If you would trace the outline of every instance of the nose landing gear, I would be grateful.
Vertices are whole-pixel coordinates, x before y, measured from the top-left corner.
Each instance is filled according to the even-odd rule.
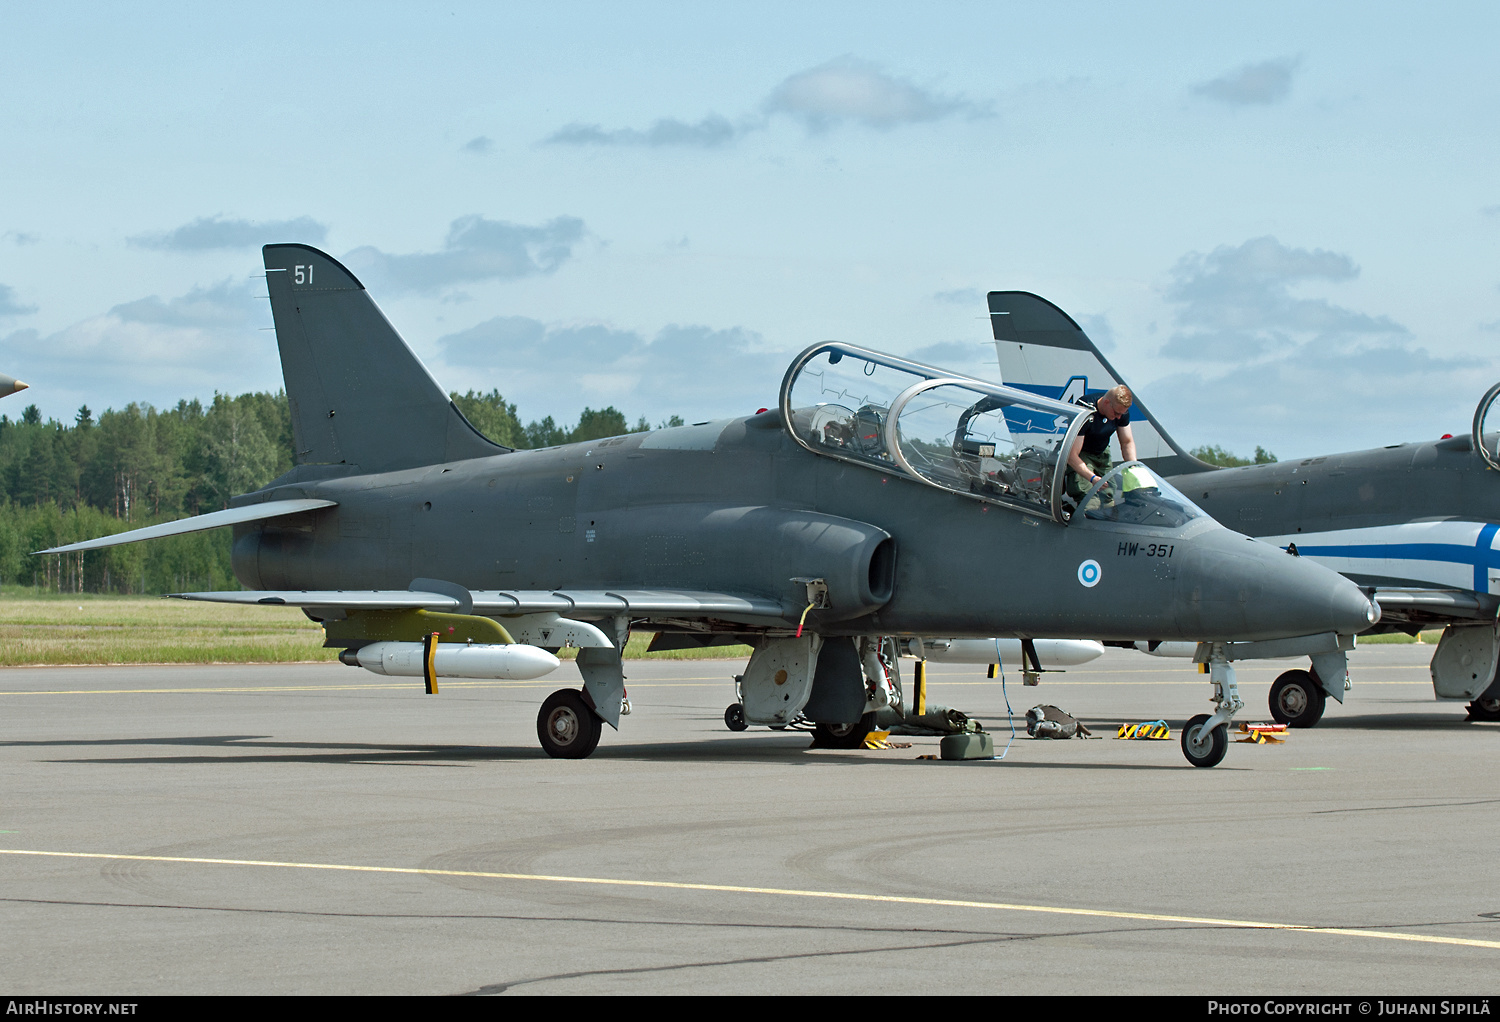
[[[1227,725],[1244,705],[1238,694],[1233,664],[1226,658],[1223,644],[1214,643],[1211,647],[1208,665],[1214,690],[1215,712],[1211,715],[1197,715],[1189,720],[1183,730],[1181,742],[1184,755],[1194,767],[1214,767],[1222,760],[1227,750]]]

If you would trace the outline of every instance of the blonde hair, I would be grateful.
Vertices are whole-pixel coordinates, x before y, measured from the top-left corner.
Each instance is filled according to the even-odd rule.
[[[1114,405],[1122,410],[1129,409],[1134,401],[1130,389],[1121,383],[1107,391],[1106,395]]]

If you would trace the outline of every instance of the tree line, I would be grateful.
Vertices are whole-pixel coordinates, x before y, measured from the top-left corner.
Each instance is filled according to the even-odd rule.
[[[70,423],[43,419],[36,405],[25,406],[16,420],[0,414],[0,583],[59,592],[153,593],[237,588],[230,563],[230,530],[221,529],[78,554],[33,557],[31,551],[226,508],[231,497],[263,486],[292,468],[294,447],[289,406],[285,394],[258,392],[233,396],[216,394],[210,404],[185,400],[166,410],[139,402],[95,415],[85,404]],[[643,417],[632,427],[619,409],[584,409],[576,425],[558,425],[551,416],[522,425],[515,406],[497,392],[469,392],[450,397],[482,434],[507,447],[530,449],[651,429]],[[660,426],[683,424],[675,415]]]

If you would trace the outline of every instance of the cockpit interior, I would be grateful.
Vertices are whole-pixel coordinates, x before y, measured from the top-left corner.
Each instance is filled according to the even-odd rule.
[[[780,404],[784,423],[797,442],[815,453],[899,473],[936,487],[1066,523],[1075,519],[1081,506],[1084,518],[1177,529],[1202,514],[1189,500],[1137,461],[1117,466],[1078,503],[1065,492],[1066,453],[1091,410],[852,345],[832,342],[809,348],[793,362],[783,382]]]

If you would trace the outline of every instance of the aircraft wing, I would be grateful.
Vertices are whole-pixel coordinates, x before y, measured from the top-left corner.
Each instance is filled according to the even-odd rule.
[[[554,613],[567,617],[590,619],[618,616],[784,620],[787,611],[780,602],[762,597],[697,591],[609,590],[470,591],[473,613],[493,616]],[[330,591],[263,591],[179,593],[170,595],[178,599],[224,603],[297,606],[312,609],[374,610],[379,609],[419,609],[464,612],[460,598],[435,592],[396,590],[334,590]]]
[[[209,513],[99,538],[36,551],[35,554],[53,554],[97,549],[288,515],[336,505],[337,501],[309,498],[299,498],[265,502]]]
[[[1383,624],[1406,623],[1421,625],[1440,625],[1459,619],[1487,621],[1495,619],[1497,602],[1494,597],[1468,590],[1377,587],[1372,596],[1381,608]]]
[[[995,290],[987,295],[1002,383],[1071,404],[1082,398],[1094,401],[1106,390],[1125,382],[1079,325],[1064,311],[1033,293]],[[1146,407],[1139,393],[1132,391],[1134,400],[1128,416],[1139,459],[1166,476],[1214,468],[1187,453],[1170,437]]]

